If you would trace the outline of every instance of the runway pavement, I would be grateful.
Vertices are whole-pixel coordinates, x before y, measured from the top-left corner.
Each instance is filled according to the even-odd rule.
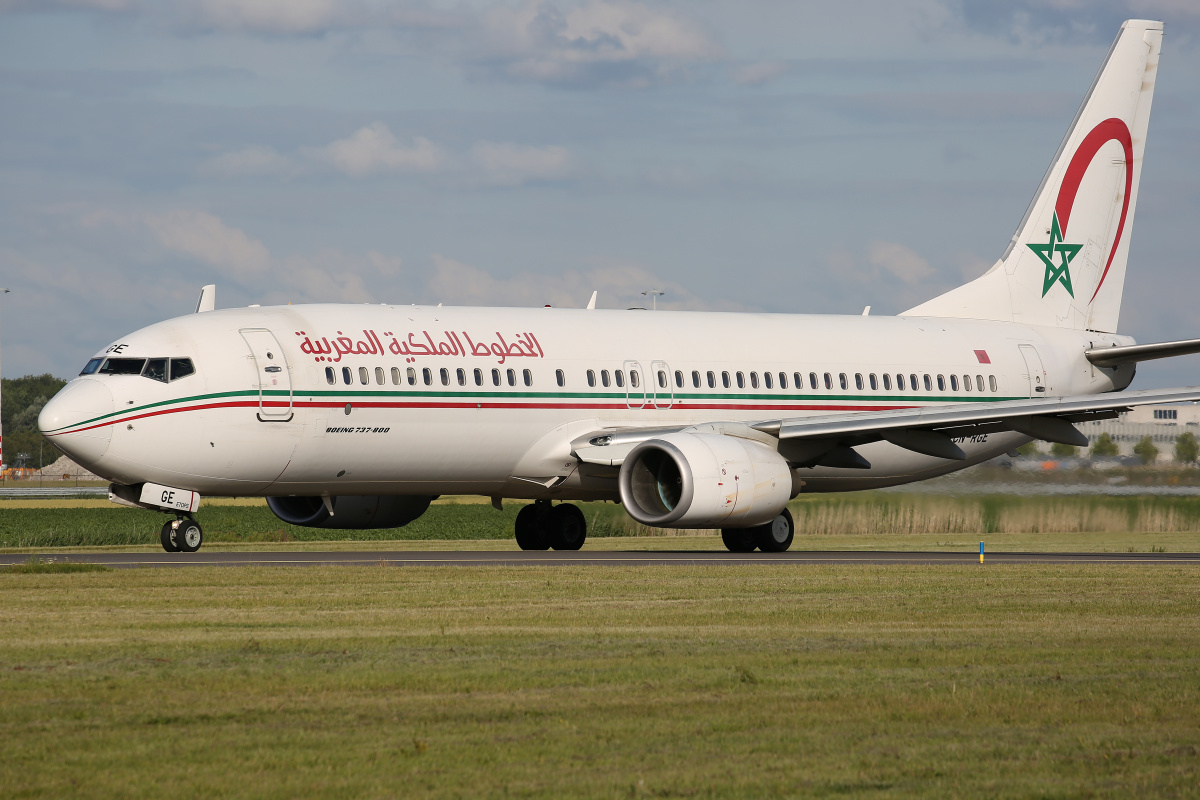
[[[228,552],[203,550],[192,554],[172,554],[164,552],[128,553],[86,553],[0,554],[0,565],[21,564],[34,557],[47,561],[102,564],[111,567],[262,566],[372,565],[404,567],[435,566],[595,566],[666,565],[820,565],[839,564],[894,565],[904,564],[947,565],[979,564],[978,552],[801,551],[773,554],[736,554],[723,551],[585,551],[571,552],[543,551],[288,551]],[[1010,552],[986,554],[985,564],[1045,564],[1068,563],[1115,564],[1200,564],[1200,553],[1056,553]]]

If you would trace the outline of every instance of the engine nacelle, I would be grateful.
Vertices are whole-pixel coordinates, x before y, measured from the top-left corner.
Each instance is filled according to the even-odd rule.
[[[680,432],[662,436],[639,444],[625,458],[619,476],[620,495],[627,513],[638,522],[652,527],[746,527],[766,523],[780,514],[794,493],[791,471],[786,461],[777,451],[757,441],[727,435]]]
[[[268,508],[280,519],[289,524],[306,527],[337,529],[378,529],[398,527],[405,525],[421,516],[434,498],[429,496],[341,496],[329,498],[335,514],[330,515],[321,497],[317,496],[267,497]]]

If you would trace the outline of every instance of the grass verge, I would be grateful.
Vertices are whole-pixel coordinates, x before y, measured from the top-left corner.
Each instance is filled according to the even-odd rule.
[[[834,796],[1190,796],[1200,780],[1200,587],[1194,567],[1000,566],[990,567],[851,567],[421,568],[206,568],[69,575],[17,574],[0,577],[0,785],[10,797],[338,796],[717,797]]]

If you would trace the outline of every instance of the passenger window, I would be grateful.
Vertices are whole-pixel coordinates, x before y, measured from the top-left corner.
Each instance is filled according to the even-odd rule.
[[[401,373],[399,367],[392,367],[390,371],[391,373],[391,380],[393,385],[400,385],[401,381]]]
[[[779,381],[779,387],[782,389],[787,389],[788,385],[786,373],[781,372],[778,373]],[[799,378],[799,374],[797,372],[796,377]]]
[[[142,373],[143,376],[161,382],[167,382],[167,361],[164,357],[163,359],[149,359]]]
[[[658,370],[657,375],[659,388],[667,388],[668,383],[666,375],[666,372],[662,370]],[[679,383],[682,383],[681,379]]]
[[[615,383],[617,387],[624,387],[624,375],[623,370],[618,369],[614,371]]]
[[[857,390],[862,391],[864,388],[864,382],[863,377],[861,373],[855,373],[855,383]]]
[[[846,373],[839,373],[839,385],[842,390],[848,390],[848,381]]]
[[[325,369],[325,374],[328,385],[332,385],[336,383],[336,376],[335,372],[333,368],[327,366]]]
[[[931,376],[928,374],[924,374],[923,380],[925,391],[929,392],[932,391],[932,387]]]
[[[532,375],[531,370],[527,369],[523,369],[523,381],[525,386],[528,387],[532,385]]]
[[[972,391],[972,381],[971,376],[967,375],[962,376],[963,385],[963,389],[968,392]]]
[[[349,367],[342,367],[342,374],[343,380],[346,385],[350,385],[353,381],[352,377],[352,373]]]
[[[385,381],[385,375],[384,371],[382,367],[375,367],[375,373],[376,381],[377,385],[384,385]]]
[[[407,382],[410,386],[412,385],[416,385],[417,380],[415,368],[411,367],[407,367]]]
[[[772,374],[768,372],[764,372],[763,376],[764,384],[766,389],[773,389],[773,381]]]
[[[507,382],[510,387],[516,386],[516,375],[514,369],[510,368],[506,370]]]
[[[723,387],[727,389],[731,387],[730,375],[728,371],[722,371],[722,381]]]
[[[450,379],[449,372],[447,368],[440,368],[439,372],[440,374],[440,380],[442,385],[449,385]]]
[[[752,371],[750,374],[750,381],[751,387],[755,389],[759,388],[759,380],[757,372]]]
[[[707,371],[707,382],[708,388],[712,389],[716,387],[715,377],[715,373],[712,371]]]
[[[95,373],[100,367],[103,362],[103,358],[96,358],[88,361],[84,368],[81,370],[80,375],[87,375]]]
[[[976,382],[977,388],[979,392],[985,392],[984,380],[982,375],[976,375]]]
[[[831,373],[826,372],[824,375],[824,385],[827,390],[832,390],[833,386],[832,377]]]
[[[882,377],[882,381],[883,387],[885,391],[891,391],[891,380],[890,375],[885,373]]]
[[[479,368],[475,368],[473,372],[474,380],[476,386],[483,386],[483,371]]]
[[[170,380],[173,381],[194,374],[195,370],[191,359],[187,358],[174,358],[170,360]]]
[[[369,373],[366,367],[359,367],[358,370],[360,383],[364,385],[368,384],[370,379],[369,377]]]
[[[946,383],[945,379],[943,375],[939,374],[937,377],[937,384],[939,392],[945,392],[946,388]]]
[[[817,374],[810,372],[809,375],[809,382],[811,390],[816,390],[819,388]],[[799,386],[801,382],[797,381],[797,385]]]
[[[556,373],[556,382],[559,387],[565,387],[565,378],[563,370],[557,368]]]
[[[745,377],[743,372],[739,371],[736,374],[736,380],[738,388],[745,388]]]
[[[610,386],[610,374],[608,370],[601,370],[601,380],[602,386],[606,388]]]
[[[501,386],[502,379],[501,378],[501,373],[499,369],[493,368],[491,371],[493,385],[497,387]]]
[[[586,374],[587,378],[587,382],[589,387],[595,387],[596,383],[596,379],[594,370],[589,369]]]
[[[994,393],[998,391],[998,386],[996,377],[993,375],[988,375],[989,383],[991,391]]]
[[[683,372],[677,370],[674,374],[675,380],[675,384],[676,388],[683,388],[684,384]]]
[[[692,380],[693,388],[700,388],[701,384],[701,380],[699,371],[693,370],[691,374]]]
[[[456,371],[456,375],[457,381],[459,386],[465,386],[467,382],[466,379],[466,374],[464,369],[458,368]]]
[[[954,392],[958,391],[958,375],[950,375],[950,391]]]
[[[640,375],[637,369],[631,369],[629,373],[630,385],[635,388],[640,385]]]
[[[422,368],[422,373],[423,381],[426,386],[432,385],[433,380],[432,375],[430,368]]]
[[[918,378],[916,374],[909,374],[910,387],[912,391],[918,391],[919,389]]]
[[[878,390],[878,381],[876,375],[873,373],[869,375],[869,385],[872,390]]]

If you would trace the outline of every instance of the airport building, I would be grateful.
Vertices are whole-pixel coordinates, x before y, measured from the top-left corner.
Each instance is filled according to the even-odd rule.
[[[1140,406],[1120,415],[1117,419],[1080,423],[1075,426],[1088,437],[1090,446],[1104,433],[1108,433],[1119,449],[1121,456],[1132,456],[1134,446],[1148,435],[1159,451],[1158,462],[1173,461],[1176,438],[1186,432],[1190,432],[1200,440],[1200,404],[1185,404],[1181,405],[1152,405]]]

